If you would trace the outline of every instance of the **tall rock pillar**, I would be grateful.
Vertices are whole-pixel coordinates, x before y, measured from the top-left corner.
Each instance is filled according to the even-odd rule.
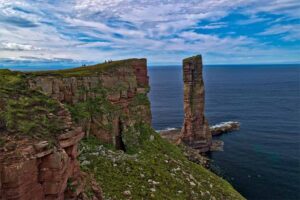
[[[183,70],[184,92],[184,121],[182,129],[180,138],[182,142],[191,147],[197,149],[201,152],[209,151],[211,145],[212,137],[210,132],[208,123],[204,115],[205,101],[205,94],[204,83],[202,75],[202,59],[201,54],[193,57],[187,58],[183,60]]]

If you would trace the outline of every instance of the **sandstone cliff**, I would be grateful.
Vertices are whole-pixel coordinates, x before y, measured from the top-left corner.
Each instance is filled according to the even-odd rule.
[[[83,192],[84,182],[83,175],[80,171],[79,164],[77,160],[77,149],[79,142],[83,137],[85,133],[93,135],[103,142],[113,144],[116,149],[131,150],[140,145],[138,139],[134,136],[132,128],[141,123],[151,124],[151,118],[150,105],[146,95],[149,90],[147,71],[145,59],[131,59],[110,63],[67,70],[28,73],[12,72],[8,70],[1,70],[0,115],[0,164],[0,199],[62,199],[67,196],[76,197]],[[56,104],[55,110],[49,108]],[[48,99],[45,95],[51,97],[55,100]],[[96,194],[99,199],[101,194]]]
[[[201,152],[209,151],[212,141],[212,136],[210,132],[209,126],[204,114],[205,102],[205,91],[203,78],[202,73],[202,56],[195,56],[183,60],[183,70],[184,92],[184,121],[180,137],[182,142],[191,147],[197,149]]]
[[[53,98],[58,100],[63,103],[68,105],[75,121],[84,129],[86,133],[94,135],[104,142],[113,144],[119,149],[126,150],[122,138],[123,133],[128,131],[129,127],[133,127],[137,123],[144,123],[151,124],[151,114],[149,102],[146,95],[149,90],[146,59],[128,59],[130,60],[118,61],[99,65],[84,67],[68,70],[53,71],[49,72],[35,72],[29,82],[31,89],[39,89]]]
[[[14,199],[27,200],[38,199],[60,199],[76,197],[83,192],[84,186],[83,173],[81,173],[79,163],[77,160],[77,147],[84,134],[81,128],[73,125],[69,111],[63,105],[56,101],[50,99],[39,92],[30,90],[27,86],[24,76],[20,73],[14,73],[7,70],[0,70],[0,160],[0,199],[7,200]]]

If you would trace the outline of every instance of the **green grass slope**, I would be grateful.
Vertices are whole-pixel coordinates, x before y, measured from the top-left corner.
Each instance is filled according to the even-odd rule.
[[[80,159],[82,169],[92,175],[102,187],[106,199],[113,199],[117,200],[126,199],[152,199],[163,200],[168,199],[173,200],[208,199],[223,200],[228,199],[232,200],[237,199],[244,199],[230,184],[203,167],[197,164],[188,161],[179,148],[163,139],[151,128],[141,124],[139,128],[136,128],[137,132],[136,134],[141,136],[142,145],[136,146],[130,148],[124,137],[125,145],[131,154],[128,154],[121,151],[116,151],[111,148],[104,145],[96,139],[92,137],[84,139],[81,144],[81,152]]]

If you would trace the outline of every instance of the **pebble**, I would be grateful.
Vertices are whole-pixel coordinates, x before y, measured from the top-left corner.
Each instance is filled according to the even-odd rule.
[[[90,161],[85,160],[80,164],[84,166],[85,165],[89,165],[90,163]]]
[[[132,193],[128,190],[127,190],[122,193],[126,196],[130,196],[131,194]]]
[[[161,182],[152,181],[152,184],[155,185],[159,185],[160,183]]]
[[[153,141],[154,139],[154,135],[151,135],[150,137],[150,141]]]
[[[190,182],[191,187],[192,186],[196,186],[196,184],[194,182]]]

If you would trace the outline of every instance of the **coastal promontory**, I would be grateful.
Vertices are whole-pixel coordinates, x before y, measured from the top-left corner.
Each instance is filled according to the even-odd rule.
[[[172,199],[182,200],[187,199],[244,199],[230,184],[199,164],[189,161],[184,152],[184,147],[175,145],[162,138],[151,126],[151,115],[150,102],[146,94],[150,91],[146,59],[129,59],[64,70],[31,72],[19,72],[7,70],[0,70],[0,200],[63,199]],[[196,127],[192,127],[187,119],[185,123],[188,132],[184,131],[183,141],[190,141],[190,137],[201,140],[206,138],[209,145],[207,125],[203,112],[203,107],[193,104],[194,100],[204,99],[203,84],[195,75],[202,73],[199,67],[199,56],[185,61],[185,66],[195,70],[186,79],[186,94],[192,97],[190,102],[186,101],[186,109],[190,114],[190,120],[197,120],[200,124]]]

